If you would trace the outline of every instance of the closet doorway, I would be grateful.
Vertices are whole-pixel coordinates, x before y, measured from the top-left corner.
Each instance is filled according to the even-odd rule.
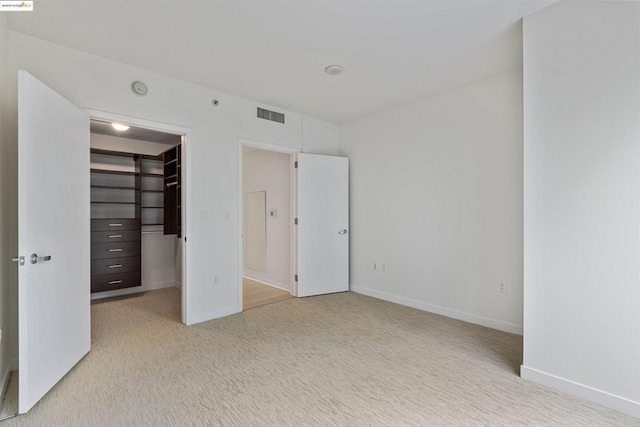
[[[153,291],[169,292],[176,301],[175,314],[176,320],[185,323],[186,299],[185,238],[186,162],[186,132],[175,128],[126,118],[93,113],[90,122],[91,266],[91,303]]]
[[[294,262],[293,255],[295,204],[294,190],[295,176],[294,171],[295,153],[270,149],[261,144],[246,144],[241,144],[241,172],[242,252],[241,274],[242,278],[242,305],[245,310],[289,299],[295,295],[295,280],[292,267]]]

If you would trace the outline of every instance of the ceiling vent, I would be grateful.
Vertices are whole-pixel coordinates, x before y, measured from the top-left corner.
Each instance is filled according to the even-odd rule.
[[[274,111],[267,110],[259,107],[257,107],[257,117],[263,119],[272,121],[284,124],[285,122],[285,116],[283,113],[279,113]]]

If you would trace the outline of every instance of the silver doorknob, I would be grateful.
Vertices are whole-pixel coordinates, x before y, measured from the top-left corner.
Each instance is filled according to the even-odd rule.
[[[348,233],[347,229],[342,229],[344,230],[341,230],[337,233],[342,235],[344,234],[347,234]]]
[[[46,256],[40,257],[36,254],[35,253],[30,256],[30,260],[31,264],[35,264],[40,261],[49,261],[51,260],[51,256]]]

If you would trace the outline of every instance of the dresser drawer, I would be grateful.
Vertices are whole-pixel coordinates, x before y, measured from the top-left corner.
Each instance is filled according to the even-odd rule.
[[[91,261],[91,275],[116,274],[140,271],[140,256],[134,257],[113,258],[105,259],[97,259]]]
[[[135,230],[140,230],[140,219],[91,219],[91,231],[112,231]]]
[[[91,292],[94,293],[137,286],[141,286],[141,276],[140,272],[134,272],[130,273],[114,274],[95,276],[91,277]]]
[[[99,231],[91,232],[91,243],[110,242],[133,241],[141,241],[141,234],[139,230],[131,231],[117,231]]]
[[[127,257],[140,256],[140,249],[141,245],[140,241],[134,241],[132,242],[111,242],[99,243],[93,242],[91,245],[91,259],[97,259],[114,258]]]

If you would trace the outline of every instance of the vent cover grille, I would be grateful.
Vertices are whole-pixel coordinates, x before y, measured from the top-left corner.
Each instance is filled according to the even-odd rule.
[[[259,107],[257,109],[257,117],[263,119],[272,121],[284,124],[285,122],[285,116],[283,113],[279,113],[274,111],[267,110]]]

